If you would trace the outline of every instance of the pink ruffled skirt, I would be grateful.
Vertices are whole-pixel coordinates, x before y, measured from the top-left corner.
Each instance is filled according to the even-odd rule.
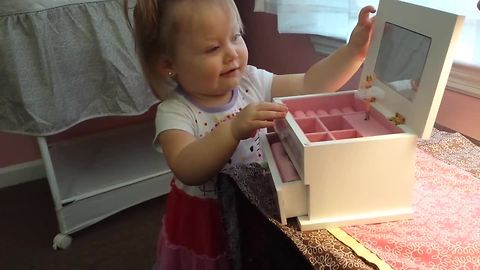
[[[171,191],[167,200],[166,213],[163,220],[164,224],[159,237],[157,255],[157,260],[154,269],[157,270],[217,270],[230,269],[226,255],[225,242],[225,236],[222,222],[219,202],[215,199],[194,197],[189,195],[175,186],[174,181],[171,182]]]

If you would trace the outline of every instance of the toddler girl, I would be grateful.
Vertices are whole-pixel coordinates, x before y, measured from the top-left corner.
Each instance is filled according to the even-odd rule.
[[[367,51],[372,25],[369,13],[375,12],[374,7],[365,7],[360,11],[358,23],[351,35],[350,42],[322,61],[314,65],[304,74],[276,75],[264,70],[247,65],[248,52],[242,37],[242,23],[237,9],[233,0],[137,0],[134,12],[134,34],[139,57],[146,77],[157,96],[163,101],[157,107],[155,143],[164,154],[168,164],[175,176],[172,181],[162,228],[159,239],[156,269],[228,269],[220,208],[215,189],[216,176],[222,169],[233,164],[262,161],[263,157],[258,136],[273,125],[273,120],[285,117],[287,110],[285,106],[271,102],[272,97],[331,91],[335,91],[353,75],[362,63]]]

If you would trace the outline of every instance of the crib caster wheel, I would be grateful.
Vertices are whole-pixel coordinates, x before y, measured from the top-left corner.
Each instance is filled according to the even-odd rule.
[[[63,249],[67,249],[70,245],[72,241],[72,238],[68,235],[60,233],[56,235],[53,240],[53,246],[52,246],[54,250]]]

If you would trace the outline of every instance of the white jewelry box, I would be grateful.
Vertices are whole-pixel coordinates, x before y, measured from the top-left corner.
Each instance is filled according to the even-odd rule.
[[[413,215],[412,200],[415,177],[416,138],[429,138],[443,94],[453,60],[454,49],[464,18],[460,16],[395,0],[382,0],[379,4],[371,46],[362,71],[359,90],[320,94],[275,98],[274,102],[284,103],[290,110],[285,119],[275,121],[275,132],[262,137],[262,146],[275,184],[282,223],[286,223],[286,218],[297,217],[302,230],[391,221],[409,218]]]

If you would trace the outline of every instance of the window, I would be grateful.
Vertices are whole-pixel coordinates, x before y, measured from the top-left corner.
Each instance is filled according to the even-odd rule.
[[[328,54],[346,42],[357,20],[358,12],[361,7],[368,5],[378,6],[378,0],[339,0],[335,1],[327,0],[256,0],[255,11],[277,14],[278,22],[278,29],[280,33],[303,33],[312,34],[312,40],[316,50],[320,53]],[[455,62],[451,72],[447,88],[475,96],[480,98],[480,12],[477,8],[477,0],[440,1],[436,0],[402,0],[404,1],[462,15],[466,17],[460,41],[457,47]]]

